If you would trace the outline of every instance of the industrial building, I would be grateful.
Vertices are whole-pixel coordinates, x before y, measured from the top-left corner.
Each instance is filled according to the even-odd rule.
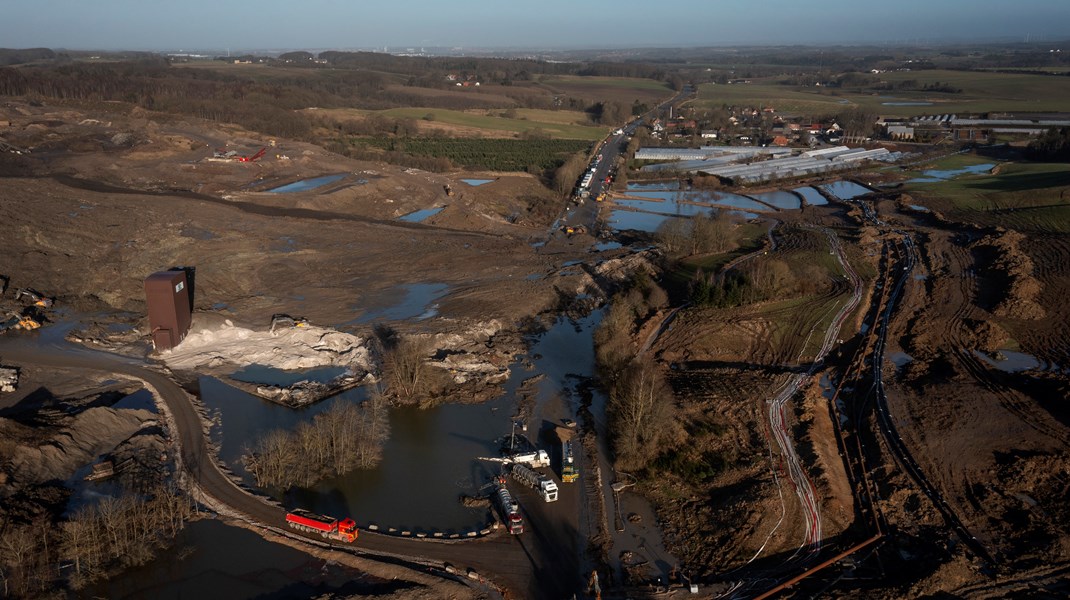
[[[144,283],[151,336],[154,348],[158,352],[172,349],[184,339],[188,332],[191,324],[193,303],[192,268],[184,268],[153,273],[145,279]]]

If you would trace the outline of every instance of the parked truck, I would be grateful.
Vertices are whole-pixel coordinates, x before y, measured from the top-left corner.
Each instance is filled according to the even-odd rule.
[[[311,533],[319,533],[324,539],[332,539],[349,543],[354,542],[358,536],[356,523],[351,518],[346,518],[340,521],[332,517],[313,513],[302,509],[296,509],[286,514],[286,523],[295,530]]]
[[[536,490],[545,502],[555,502],[558,498],[558,488],[555,482],[547,476],[521,464],[514,464],[511,472],[514,478],[520,482]]]
[[[510,534],[517,535],[522,534],[524,530],[523,522],[519,510],[519,504],[513,499],[506,486],[505,480],[505,476],[500,476],[496,478],[498,488],[496,496],[503,515],[503,520],[507,529]]]
[[[562,443],[562,461],[561,478],[563,483],[571,483],[576,481],[579,476],[579,472],[576,468],[570,440],[565,439]]]

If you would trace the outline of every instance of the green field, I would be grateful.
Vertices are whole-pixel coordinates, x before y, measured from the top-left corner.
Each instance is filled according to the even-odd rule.
[[[429,108],[397,108],[374,112],[388,117],[399,118],[425,119],[434,122],[515,134],[540,130],[554,138],[563,139],[595,140],[603,138],[608,132],[610,128],[578,125],[560,122],[562,118],[551,111],[517,110],[517,115],[524,118],[505,118],[486,111],[463,111]],[[554,120],[538,120],[545,117],[544,113],[550,113]],[[573,116],[572,122],[579,113],[572,112],[564,114]],[[528,116],[535,116],[536,120],[531,120]]]
[[[892,83],[913,80],[920,86],[939,82],[960,89],[962,93],[947,93],[897,90],[891,91],[862,91],[851,89],[793,86],[777,84],[777,78],[755,79],[749,84],[705,84],[700,86],[698,104],[717,108],[723,104],[761,106],[771,106],[781,112],[813,114],[834,114],[850,108],[862,108],[881,115],[898,116],[944,113],[976,113],[994,111],[1070,111],[1070,77],[1063,77],[1026,74],[966,71],[926,70],[882,73],[880,79]],[[929,102],[927,106],[892,106],[888,102]]]
[[[1001,165],[997,175],[972,175],[935,183],[911,183],[904,186],[905,191],[925,201],[925,205],[961,220],[992,226],[999,225],[1025,232],[1070,233],[1070,163],[1008,163]]]
[[[556,76],[540,79],[542,83],[558,86],[595,87],[606,87],[639,90],[655,90],[670,96],[672,90],[663,82],[645,78],[609,77],[579,76]]]

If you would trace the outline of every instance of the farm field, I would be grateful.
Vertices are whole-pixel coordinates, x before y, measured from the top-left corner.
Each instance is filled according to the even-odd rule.
[[[863,90],[780,85],[777,78],[754,79],[750,84],[705,84],[699,87],[699,105],[712,107],[733,104],[772,106],[781,112],[819,114],[834,114],[850,108],[862,108],[881,115],[902,116],[941,113],[977,113],[993,111],[1064,111],[1070,109],[1070,78],[1029,74],[933,70],[881,73],[881,80],[893,83],[914,80],[920,88],[937,82],[963,90],[959,94],[920,91],[895,90],[867,91]],[[924,105],[896,105],[896,103],[928,103]]]

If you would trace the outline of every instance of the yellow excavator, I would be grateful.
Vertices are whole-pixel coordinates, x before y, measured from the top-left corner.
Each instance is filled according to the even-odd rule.
[[[300,317],[293,317],[287,314],[281,313],[276,313],[272,318],[270,333],[273,335],[278,335],[277,330],[309,327],[310,323],[306,318]]]
[[[8,319],[0,324],[0,331],[7,329],[13,329],[34,330],[40,328],[42,324],[35,317],[29,314],[21,314],[14,312],[8,312]]]

